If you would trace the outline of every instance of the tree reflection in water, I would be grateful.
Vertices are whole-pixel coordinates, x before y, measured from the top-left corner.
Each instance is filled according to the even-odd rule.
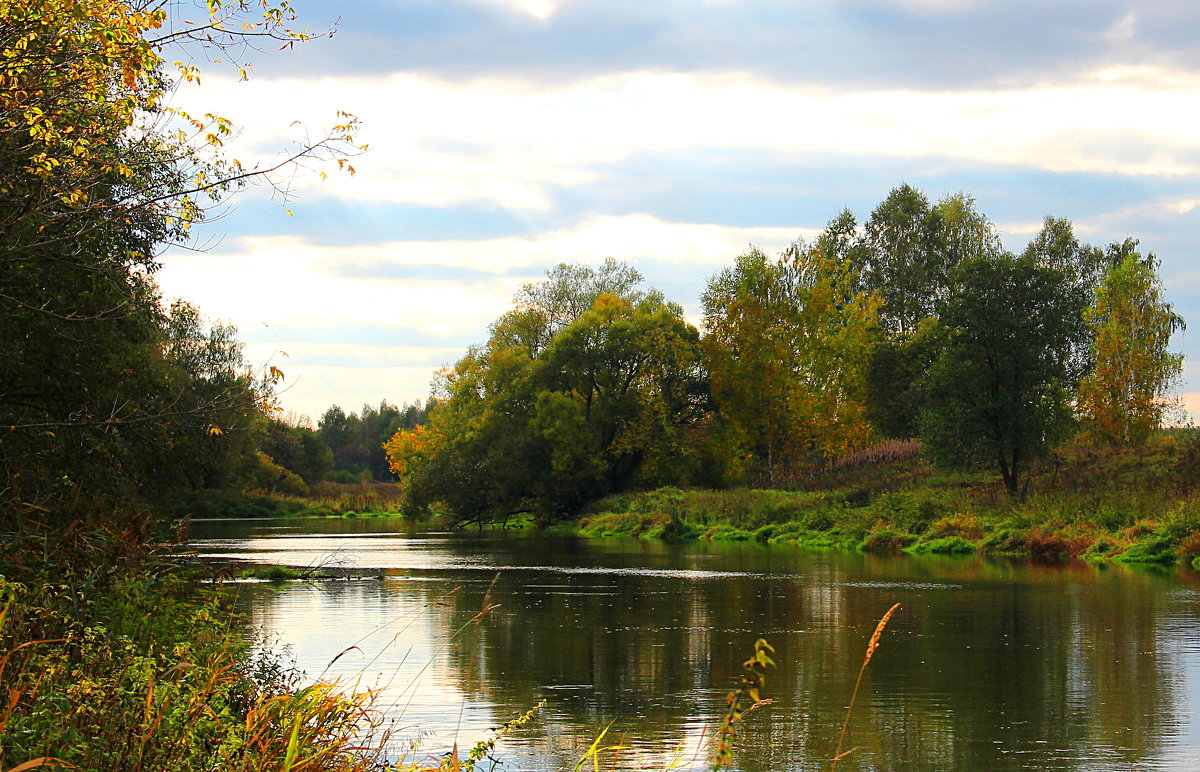
[[[638,541],[594,543],[520,536],[412,538],[367,535],[349,540],[370,554],[367,564],[389,568],[386,581],[244,585],[244,598],[252,623],[293,644],[301,666],[315,674],[340,650],[358,641],[365,654],[342,657],[333,671],[387,685],[383,700],[400,726],[437,732],[424,740],[430,753],[450,744],[469,745],[487,729],[545,699],[546,706],[533,724],[502,740],[496,753],[511,769],[552,770],[571,767],[611,720],[606,742],[625,746],[608,768],[663,768],[677,752],[703,766],[706,741],[755,639],[765,637],[778,651],[765,691],[775,704],[755,713],[738,737],[737,766],[747,771],[827,769],[866,641],[883,611],[902,602],[863,682],[846,746],[860,746],[840,769],[951,769],[956,770],[1186,768],[1200,767],[1200,746],[1184,684],[1200,676],[1199,595],[1189,574],[1162,575],[1076,563],[1042,565],[982,559],[891,558],[810,553],[748,544],[676,547]],[[251,533],[208,544],[213,549],[273,560],[271,542]],[[498,569],[490,599],[500,607],[453,636],[477,612]]]

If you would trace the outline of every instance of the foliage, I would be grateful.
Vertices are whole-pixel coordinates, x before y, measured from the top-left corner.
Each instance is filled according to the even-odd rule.
[[[190,24],[173,7],[106,0],[54,0],[36,4],[0,1],[0,342],[7,354],[0,366],[0,422],[8,428],[0,446],[5,482],[0,494],[5,519],[16,508],[51,511],[84,497],[162,509],[195,487],[243,485],[253,472],[255,434],[272,385],[282,375],[273,368],[257,376],[245,367],[232,327],[206,324],[196,310],[178,302],[165,311],[153,279],[163,245],[184,243],[205,209],[249,179],[268,178],[275,169],[246,165],[221,153],[232,124],[216,115],[196,119],[169,104],[174,85],[165,53],[191,46],[216,54],[262,41],[292,42],[308,35],[289,29],[291,7],[263,3],[259,17],[249,4],[212,1],[202,11],[208,23]],[[291,161],[352,149],[352,119],[289,154]],[[196,68],[177,62],[177,79],[198,80]]]
[[[1029,259],[1004,256],[968,259],[955,270],[953,291],[942,306],[939,324],[946,328],[946,343],[921,383],[925,401],[918,420],[920,437],[928,454],[938,462],[951,465],[982,463],[996,466],[1011,496],[1019,493],[1022,474],[1070,430],[1072,423],[1070,399],[1081,374],[1073,371],[1070,353],[1087,334],[1082,321],[1083,296],[1064,281],[1061,271],[1038,265]]]
[[[1167,404],[1165,395],[1181,374],[1183,357],[1168,351],[1169,337],[1184,326],[1182,320],[1162,298],[1162,288],[1153,256],[1144,259],[1131,253],[1106,273],[1096,293],[1094,304],[1084,314],[1091,333],[1090,349],[1093,369],[1079,386],[1078,408],[1087,423],[1088,434],[1099,440],[1113,444],[1141,444],[1160,427]]]
[[[333,405],[319,418],[317,435],[331,454],[332,471],[326,476],[335,481],[345,483],[376,481],[389,481],[393,479],[389,460],[383,447],[398,431],[411,430],[427,423],[434,401],[423,405],[418,401],[395,406],[383,399],[378,407],[364,404],[359,412],[345,413],[340,406]]]
[[[865,223],[861,239],[848,251],[855,263],[860,286],[865,292],[878,294],[882,301],[879,317],[881,326],[890,333],[906,335],[914,331],[920,322],[936,313],[937,305],[949,289],[951,272],[965,258],[999,253],[999,241],[989,220],[974,209],[974,200],[964,193],[946,197],[931,207],[923,194],[907,183],[893,189]]]
[[[147,521],[115,513],[93,512],[90,526],[63,531],[26,530],[24,536],[5,538],[0,578],[0,679],[6,686],[6,709],[0,716],[0,767],[7,769],[49,758],[53,765],[92,770],[179,769],[266,770],[306,770],[376,770],[384,737],[376,732],[369,693],[347,693],[326,682],[299,687],[296,674],[279,658],[258,650],[229,624],[228,597],[182,573],[179,557],[147,547]]]
[[[308,486],[330,477],[333,471],[333,454],[321,437],[311,426],[295,425],[271,418],[266,423],[264,434],[259,445],[260,449],[276,464],[298,477]]]
[[[470,350],[445,377],[443,400],[433,412],[428,431],[399,433],[388,445],[392,467],[404,473],[404,486],[414,508],[442,502],[465,521],[503,521],[517,513],[532,513],[547,522],[580,510],[590,499],[643,482],[688,480],[698,475],[697,430],[707,416],[707,383],[701,363],[697,331],[684,321],[681,308],[664,300],[659,293],[630,290],[624,296],[596,290],[614,283],[629,289],[634,278],[613,262],[599,271],[554,269],[545,288],[525,287],[517,307],[496,322],[487,345]]]
[[[710,278],[702,299],[706,332],[704,345],[712,373],[714,395],[723,416],[731,421],[763,467],[769,482],[777,481],[810,459],[846,455],[864,446],[871,435],[865,416],[863,375],[870,349],[878,301],[852,290],[849,262],[837,257],[836,223],[813,247],[797,242],[775,261],[755,249],[738,258],[734,266]]]
[[[753,655],[743,663],[743,673],[738,688],[729,692],[726,697],[727,709],[717,730],[715,747],[711,760],[711,769],[731,769],[733,765],[732,749],[738,725],[743,722],[746,714],[772,702],[761,698],[761,690],[766,682],[766,670],[776,665],[770,655],[775,653],[775,649],[763,638],[755,641]]]
[[[866,415],[877,433],[883,437],[906,439],[916,436],[918,430],[917,419],[924,397],[920,382],[938,356],[944,343],[945,329],[931,317],[921,321],[911,335],[884,337],[872,349],[866,368]]]
[[[438,441],[436,430],[430,430],[419,424],[411,429],[399,429],[388,442],[384,443],[383,448],[387,456],[390,470],[403,484],[410,473],[415,471],[420,464],[436,454]]]

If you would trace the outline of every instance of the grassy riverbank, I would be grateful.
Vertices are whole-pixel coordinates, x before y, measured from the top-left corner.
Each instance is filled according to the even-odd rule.
[[[227,597],[200,566],[192,566],[175,546],[151,543],[148,520],[89,513],[87,524],[79,520],[64,530],[28,529],[19,537],[4,537],[0,561],[0,680],[5,686],[5,709],[0,712],[0,769],[40,767],[122,771],[162,769],[279,770],[376,770],[386,738],[371,711],[371,696],[319,682],[301,688],[298,675],[280,658],[258,649],[232,621]]]
[[[943,554],[998,553],[1156,563],[1182,562],[1190,565],[1200,554],[1200,439],[1192,432],[1163,433],[1143,447],[1115,449],[1070,445],[1031,475],[1026,496],[1013,500],[991,473],[950,473],[931,467],[914,453],[873,451],[795,483],[799,490],[683,490],[672,488],[609,497],[594,503],[577,522],[552,528],[591,537],[632,536],[668,539],[751,540],[829,549]]]
[[[326,481],[314,484],[306,496],[224,489],[203,491],[181,503],[176,510],[176,515],[194,519],[292,517],[394,517],[400,514],[403,498],[400,486],[394,483],[369,482],[365,483],[339,483]]]

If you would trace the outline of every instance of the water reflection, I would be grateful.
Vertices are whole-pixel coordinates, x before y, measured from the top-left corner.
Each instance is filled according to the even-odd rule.
[[[827,769],[866,640],[880,615],[894,602],[902,603],[865,680],[847,743],[860,747],[842,769],[1200,769],[1200,750],[1190,697],[1200,673],[1199,594],[1189,578],[1075,564],[1035,565],[978,559],[918,559],[816,554],[744,544],[679,547],[633,541],[601,542],[488,535],[421,534],[376,521],[313,521],[296,523],[199,524],[196,546],[205,553],[305,565],[338,551],[357,565],[381,569],[387,578],[367,581],[241,585],[242,600],[253,623],[293,646],[301,665],[313,675],[350,647],[329,671],[383,687],[383,702],[400,727],[437,732],[423,741],[430,752],[471,742],[486,730],[543,699],[548,702],[538,721],[502,742],[498,755],[514,770],[552,770],[572,766],[610,720],[617,719],[606,739],[626,746],[608,768],[663,768],[677,752],[703,766],[705,738],[756,637],[765,636],[778,650],[778,669],[770,673],[765,692],[777,701],[751,718],[739,742],[738,768],[751,771]],[[488,593],[499,608],[472,624]]]

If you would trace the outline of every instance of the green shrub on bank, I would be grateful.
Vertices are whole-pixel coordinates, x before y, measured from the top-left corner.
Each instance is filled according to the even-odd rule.
[[[293,516],[302,512],[304,506],[299,500],[275,496],[250,494],[228,489],[206,489],[198,492],[176,507],[176,515],[180,517],[186,516],[195,519],[236,518],[261,518]]]

